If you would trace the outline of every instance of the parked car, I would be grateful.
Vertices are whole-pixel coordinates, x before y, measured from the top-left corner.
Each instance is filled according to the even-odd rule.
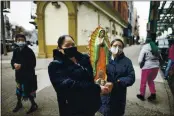
[[[6,39],[6,42],[7,52],[9,52],[13,50],[12,47],[12,46],[14,42],[14,40],[10,39]]]
[[[164,58],[162,59],[166,61],[168,58],[168,53],[169,43],[168,39],[158,39],[157,42],[158,48],[160,49],[162,57]]]
[[[165,39],[159,39],[157,40],[157,44],[161,53],[161,54],[163,61],[161,61],[161,68],[163,72],[164,72],[168,63],[168,51],[172,41],[174,41],[173,37],[172,40],[170,36],[170,38],[168,37]]]
[[[156,40],[156,44],[158,47],[160,51],[162,59],[162,61],[160,61],[161,69],[163,71],[165,71],[166,66],[168,59],[168,53],[169,43],[168,39],[164,38],[165,39],[158,39]]]

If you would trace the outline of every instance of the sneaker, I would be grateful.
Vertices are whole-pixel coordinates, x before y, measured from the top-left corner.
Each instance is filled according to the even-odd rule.
[[[32,105],[30,109],[28,110],[27,114],[29,114],[37,110],[38,109],[38,105],[37,104],[33,104],[35,105]]]
[[[145,101],[145,99],[143,95],[139,94],[137,94],[137,98],[143,101]]]
[[[22,103],[17,103],[16,107],[13,109],[13,111],[14,113],[19,111],[23,106],[22,107]]]
[[[156,100],[156,94],[151,94],[148,98],[149,101],[153,101]]]

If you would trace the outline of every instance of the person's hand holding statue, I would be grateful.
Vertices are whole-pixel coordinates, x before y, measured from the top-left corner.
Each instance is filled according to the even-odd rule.
[[[110,93],[109,92],[109,88],[105,86],[100,85],[101,89],[101,95],[106,94]]]
[[[106,82],[105,87],[108,87],[108,93],[110,93],[111,92],[113,87],[113,83],[109,82]]]

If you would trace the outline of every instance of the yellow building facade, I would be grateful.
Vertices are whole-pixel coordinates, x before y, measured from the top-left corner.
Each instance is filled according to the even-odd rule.
[[[45,58],[52,57],[52,50],[57,48],[57,41],[59,37],[59,36],[68,34],[71,35],[74,39],[78,49],[81,52],[87,52],[87,48],[88,42],[87,42],[91,34],[95,29],[99,25],[106,29],[110,38],[112,37],[113,25],[116,25],[116,31],[122,33],[123,33],[123,29],[127,27],[127,23],[118,16],[114,14],[116,12],[106,5],[106,3],[102,2],[75,2],[69,1],[59,2],[53,1],[55,2],[45,1],[38,1],[34,3],[38,4],[37,5],[37,12],[36,10],[37,18],[38,36],[39,50],[38,57],[41,58]],[[125,40],[119,34],[118,36],[122,39]]]

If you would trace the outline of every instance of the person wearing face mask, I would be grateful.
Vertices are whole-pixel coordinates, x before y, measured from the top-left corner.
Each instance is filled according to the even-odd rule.
[[[121,39],[114,39],[111,43],[111,50],[110,48],[111,54],[109,60],[109,62],[106,68],[107,77],[107,81],[112,83],[113,85],[113,87],[110,93],[104,94],[106,95],[101,96],[102,101],[102,105],[98,112],[102,113],[105,116],[123,116],[125,112],[126,98],[127,87],[132,86],[135,81],[135,74],[133,66],[131,60],[125,56],[123,52],[124,44]]]
[[[16,88],[17,102],[16,106],[13,110],[13,112],[17,112],[23,107],[22,104],[22,100],[26,100],[25,101],[29,99],[31,103],[31,108],[27,111],[27,115],[28,114],[36,110],[37,110],[38,107],[34,99],[36,97],[37,83],[37,79],[35,74],[36,58],[34,53],[26,44],[26,37],[22,34],[17,34],[15,38],[16,40],[16,45],[19,47],[15,47],[11,61],[12,70],[13,68],[15,71],[15,75],[16,79],[15,79],[17,84]]]
[[[48,69],[50,80],[57,94],[60,116],[94,116],[95,114],[98,110],[100,108],[101,102],[100,94],[106,93],[108,91],[108,87],[100,86],[94,83],[93,70],[91,65],[90,62],[89,56],[81,53],[77,51],[77,46],[76,48],[75,43],[72,37],[68,35],[64,35],[58,38],[58,49],[53,49],[53,54],[54,60],[49,64]]]

